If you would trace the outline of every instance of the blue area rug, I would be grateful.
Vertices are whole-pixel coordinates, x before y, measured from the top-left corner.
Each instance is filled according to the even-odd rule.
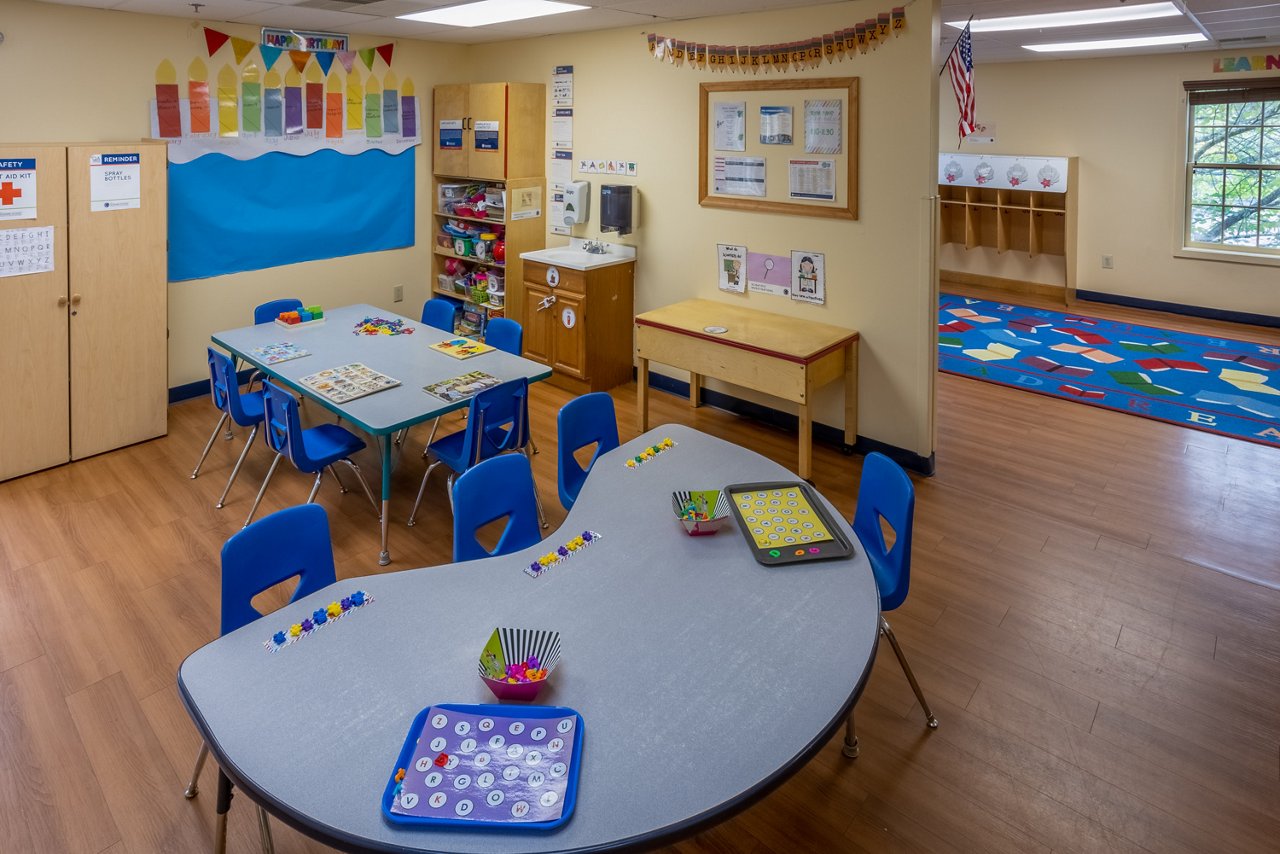
[[[941,294],[939,318],[939,367],[943,371],[1259,443],[1280,447],[1280,347],[1184,333],[946,294]]]

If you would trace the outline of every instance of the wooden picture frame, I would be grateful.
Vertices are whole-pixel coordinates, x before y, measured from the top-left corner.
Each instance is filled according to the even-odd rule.
[[[701,83],[699,95],[699,204],[704,207],[854,220],[858,219],[858,103],[859,77],[831,77]],[[712,147],[709,112],[713,96],[721,103],[727,94],[747,103],[746,122],[766,100],[792,108],[798,145],[778,146],[758,143],[751,136],[749,122],[743,156],[764,158],[766,162],[766,185],[782,186],[782,193],[767,190],[764,197],[746,196],[715,192],[711,182],[714,161],[718,154]],[[806,95],[840,99],[842,106],[842,151],[835,154],[806,154],[804,143],[804,105]],[[789,160],[796,159],[831,159],[836,161],[836,198],[830,202],[795,201],[788,198]],[[780,171],[784,180],[768,178]]]

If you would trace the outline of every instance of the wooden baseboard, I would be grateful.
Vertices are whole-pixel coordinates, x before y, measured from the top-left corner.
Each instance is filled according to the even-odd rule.
[[[1062,286],[949,270],[939,270],[940,284],[944,288],[949,283],[988,288],[1022,294],[1033,294],[1047,298],[1061,300],[1066,304],[1066,289]]]

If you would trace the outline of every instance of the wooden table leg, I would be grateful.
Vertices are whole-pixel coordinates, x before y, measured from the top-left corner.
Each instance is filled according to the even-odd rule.
[[[638,362],[637,387],[637,406],[640,426],[638,432],[643,433],[648,431],[649,366],[649,359],[639,357]]]
[[[690,372],[689,393],[689,403],[691,408],[696,408],[700,406],[700,390],[702,378],[700,374]]]
[[[845,403],[844,436],[845,443],[851,450],[857,439],[858,403],[858,340],[853,340],[846,346],[845,363]]]
[[[812,459],[812,415],[809,403],[804,403],[799,405],[799,450],[798,473],[803,480],[810,480]]]

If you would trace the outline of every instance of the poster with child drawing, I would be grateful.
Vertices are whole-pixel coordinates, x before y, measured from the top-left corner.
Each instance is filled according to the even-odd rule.
[[[820,304],[825,304],[825,265],[824,254],[816,252],[792,250],[791,255],[792,284],[791,293],[792,300]]]

